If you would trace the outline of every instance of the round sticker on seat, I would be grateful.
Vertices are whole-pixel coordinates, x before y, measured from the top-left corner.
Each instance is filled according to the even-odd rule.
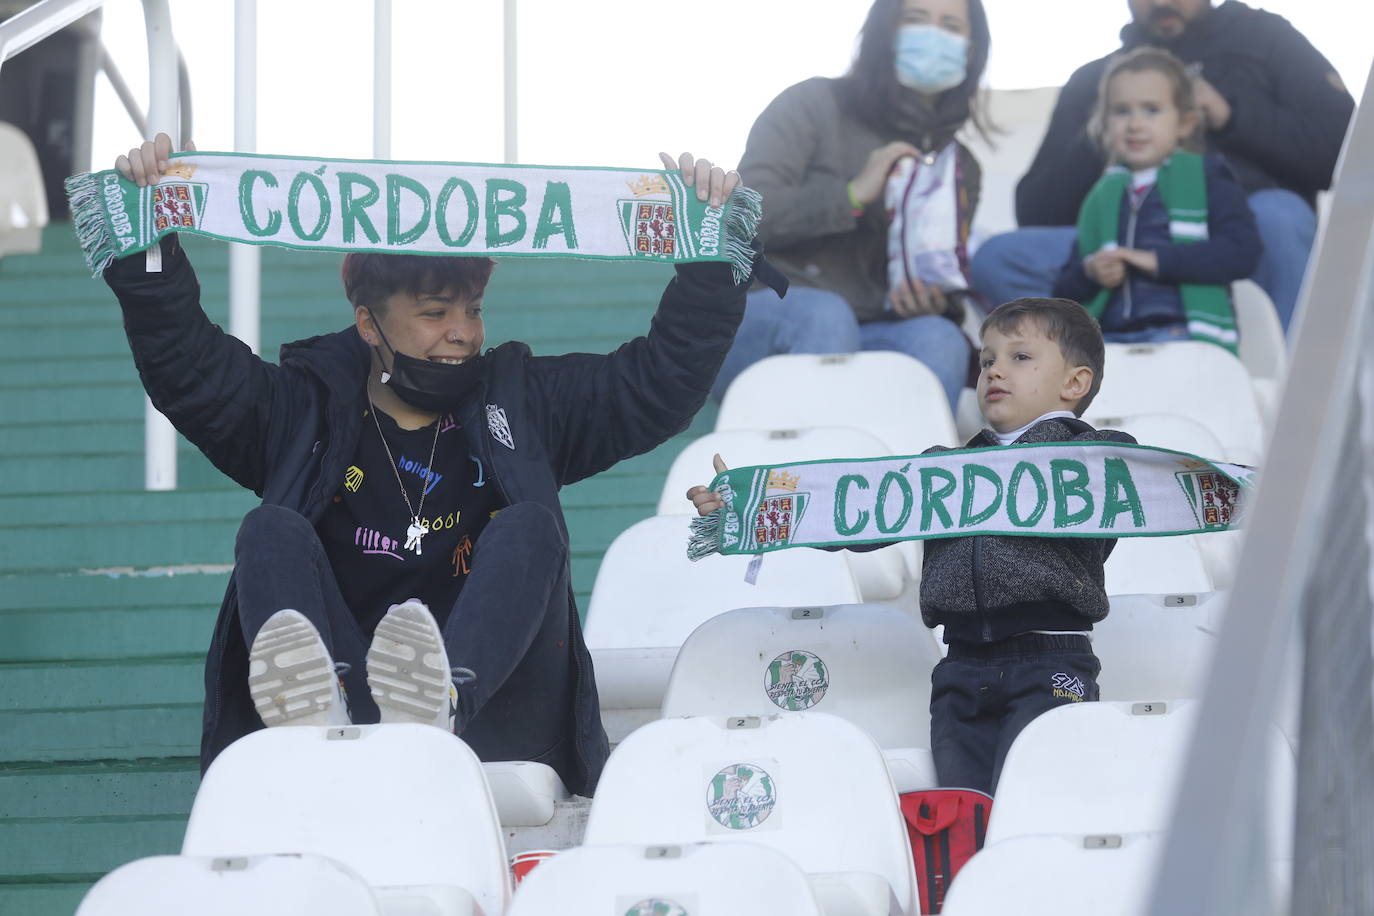
[[[625,916],[689,916],[688,911],[683,907],[672,900],[660,898],[647,898],[634,904],[630,909],[626,911]]]
[[[783,710],[796,711],[809,709],[821,701],[830,685],[828,668],[818,656],[806,650],[789,650],[777,656],[767,667],[765,675],[765,687],[767,695],[774,704]]]
[[[734,830],[746,830],[759,826],[769,817],[776,802],[776,787],[772,778],[765,770],[753,764],[739,763],[720,770],[711,780],[708,786],[708,809],[714,820],[724,827]]]

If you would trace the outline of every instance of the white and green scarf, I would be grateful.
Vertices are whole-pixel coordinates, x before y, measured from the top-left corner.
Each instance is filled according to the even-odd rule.
[[[753,253],[749,246],[761,216],[761,197],[751,190],[738,186],[721,208],[710,207],[673,171],[326,159],[196,151],[173,155],[170,169],[157,185],[140,188],[113,170],[77,175],[65,181],[75,226],[88,265],[97,275],[115,258],[150,248],[165,233],[186,232],[237,242],[315,250],[507,257],[544,257],[681,262],[729,261],[739,282],[749,275]]]
[[[1177,150],[1158,168],[1156,184],[1169,219],[1171,241],[1175,244],[1206,242],[1209,237],[1209,215],[1205,164],[1202,156],[1183,150]],[[1091,189],[1080,208],[1077,227],[1078,254],[1085,258],[1103,249],[1117,246],[1120,215],[1131,191],[1131,173],[1123,167],[1113,165]],[[1239,337],[1228,286],[1180,283],[1179,288],[1190,335],[1196,339],[1208,340],[1236,354]],[[1103,288],[1083,306],[1095,317],[1101,319],[1114,290]]]
[[[1177,535],[1226,530],[1236,526],[1256,471],[1244,466],[1205,460],[1183,452],[1123,443],[1053,443],[939,451],[921,456],[812,461],[730,469],[716,476],[710,487],[722,496],[726,507],[693,521],[687,554],[694,560],[712,554],[753,554],[789,547],[832,547],[903,540],[989,535],[1108,538]]]

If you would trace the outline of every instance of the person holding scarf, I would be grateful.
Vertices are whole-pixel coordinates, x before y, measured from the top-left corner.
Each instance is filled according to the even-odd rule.
[[[1251,274],[1261,257],[1261,240],[1242,188],[1221,156],[1196,152],[1200,116],[1193,85],[1182,62],[1165,50],[1140,48],[1121,54],[1106,70],[1091,129],[1108,155],[1110,166],[1083,201],[1073,247],[1054,287],[1055,296],[1079,301],[1099,323],[1107,342],[1147,343],[1200,338],[1237,353],[1239,336],[1228,285]]]
[[[535,356],[520,342],[484,349],[482,298],[495,263],[491,259],[352,252],[343,259],[342,280],[355,319],[346,329],[283,346],[279,364],[268,363],[208,321],[194,271],[175,234],[160,241],[161,270],[149,271],[142,255],[116,259],[103,276],[118,297],[139,375],[154,405],[224,473],[263,498],[237,532],[234,569],[207,657],[201,768],[236,738],[266,725],[419,722],[453,730],[484,760],[530,760],[549,764],[573,793],[591,795],[608,753],[590,655],[584,643],[570,581],[569,538],[557,490],[658,445],[687,426],[704,401],[739,322],[749,279],[736,285],[728,263],[682,263],[664,292],[649,332],[608,355]],[[701,200],[720,206],[740,177],[686,153],[676,160],[660,154]],[[142,188],[169,169],[170,140],[164,134],[117,159],[115,168]]]
[[[756,361],[775,354],[896,350],[922,361],[938,376],[953,406],[966,380],[971,349],[960,328],[964,307],[971,296],[965,249],[982,179],[979,164],[954,135],[970,120],[982,127],[974,98],[988,58],[990,35],[982,0],[876,0],[866,16],[858,53],[848,74],[840,79],[813,78],[788,88],[763,111],[750,132],[741,166],[766,202],[760,234],[772,261],[792,282],[785,300],[763,287],[750,293],[744,321],[712,392],[718,400],[737,374]],[[889,264],[891,218],[885,197],[894,168],[922,183],[901,216],[920,233],[919,269],[901,269]]]

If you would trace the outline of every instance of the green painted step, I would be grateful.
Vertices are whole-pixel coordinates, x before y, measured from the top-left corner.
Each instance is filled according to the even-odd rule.
[[[133,660],[149,656],[160,657],[170,654],[191,655],[202,658],[208,648],[228,576],[228,572],[217,576],[205,576],[194,598],[172,607],[154,607],[141,602],[61,609],[42,607],[0,611],[0,664],[18,662],[49,662],[55,659],[86,661],[113,658]],[[54,601],[63,597],[54,591]]]
[[[95,875],[88,878],[79,877],[69,880],[55,880],[45,883],[36,883],[31,880],[12,883],[0,880],[0,915],[9,916],[71,916],[90,887],[100,875]]]
[[[81,876],[90,880],[138,858],[154,855],[179,853],[187,816],[183,813],[170,813],[160,817],[115,817],[76,822],[60,817],[26,822],[0,822],[0,848],[8,852],[0,861],[0,875],[17,876],[64,874],[79,866]],[[14,916],[31,916],[28,912],[16,911]]]
[[[154,707],[140,708],[112,707],[88,710],[26,711],[0,713],[0,761],[66,761],[188,756],[198,753],[202,708],[201,698],[180,705],[165,703]]]

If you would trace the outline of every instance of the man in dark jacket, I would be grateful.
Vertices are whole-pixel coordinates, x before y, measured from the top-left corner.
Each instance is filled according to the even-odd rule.
[[[207,656],[202,768],[233,740],[268,723],[319,722],[317,713],[350,714],[353,722],[430,720],[403,708],[434,685],[443,702],[433,723],[451,727],[484,759],[536,760],[552,765],[572,792],[591,795],[608,752],[590,656],[583,641],[569,576],[568,536],[557,489],[654,447],[686,427],[704,401],[740,321],[748,283],[734,284],[728,264],[683,264],[665,291],[649,332],[608,355],[533,356],[526,345],[511,341],[482,353],[481,299],[493,265],[486,259],[351,253],[344,261],[344,282],[356,319],[346,330],[285,345],[278,365],[265,362],[205,318],[196,277],[175,235],[162,241],[162,270],[148,273],[142,256],[116,261],[104,275],[119,299],[136,365],[152,402],[226,474],[264,499],[245,519],[236,544],[236,564]],[[723,200],[739,177],[684,154],[679,167],[702,199]],[[115,166],[142,185],[157,180],[171,145],[162,137],[120,157]],[[347,709],[334,698],[339,680],[347,689]]]
[[[1315,197],[1329,186],[1354,103],[1328,60],[1282,17],[1229,0],[1213,8],[1209,0],[1128,0],[1133,19],[1122,31],[1123,50],[1148,45],[1165,48],[1196,69],[1195,89],[1204,115],[1207,150],[1222,154],[1235,171],[1253,209],[1265,252],[1252,278],[1270,295],[1286,328],[1290,322],[1315,233]],[[976,253],[972,267],[976,286],[994,302],[1048,294],[1072,240],[1080,204],[1105,167],[1103,153],[1086,131],[1108,57],[1081,66],[1062,89],[1045,137],[1029,170],[1016,187],[1016,212],[1020,230],[988,240]]]

